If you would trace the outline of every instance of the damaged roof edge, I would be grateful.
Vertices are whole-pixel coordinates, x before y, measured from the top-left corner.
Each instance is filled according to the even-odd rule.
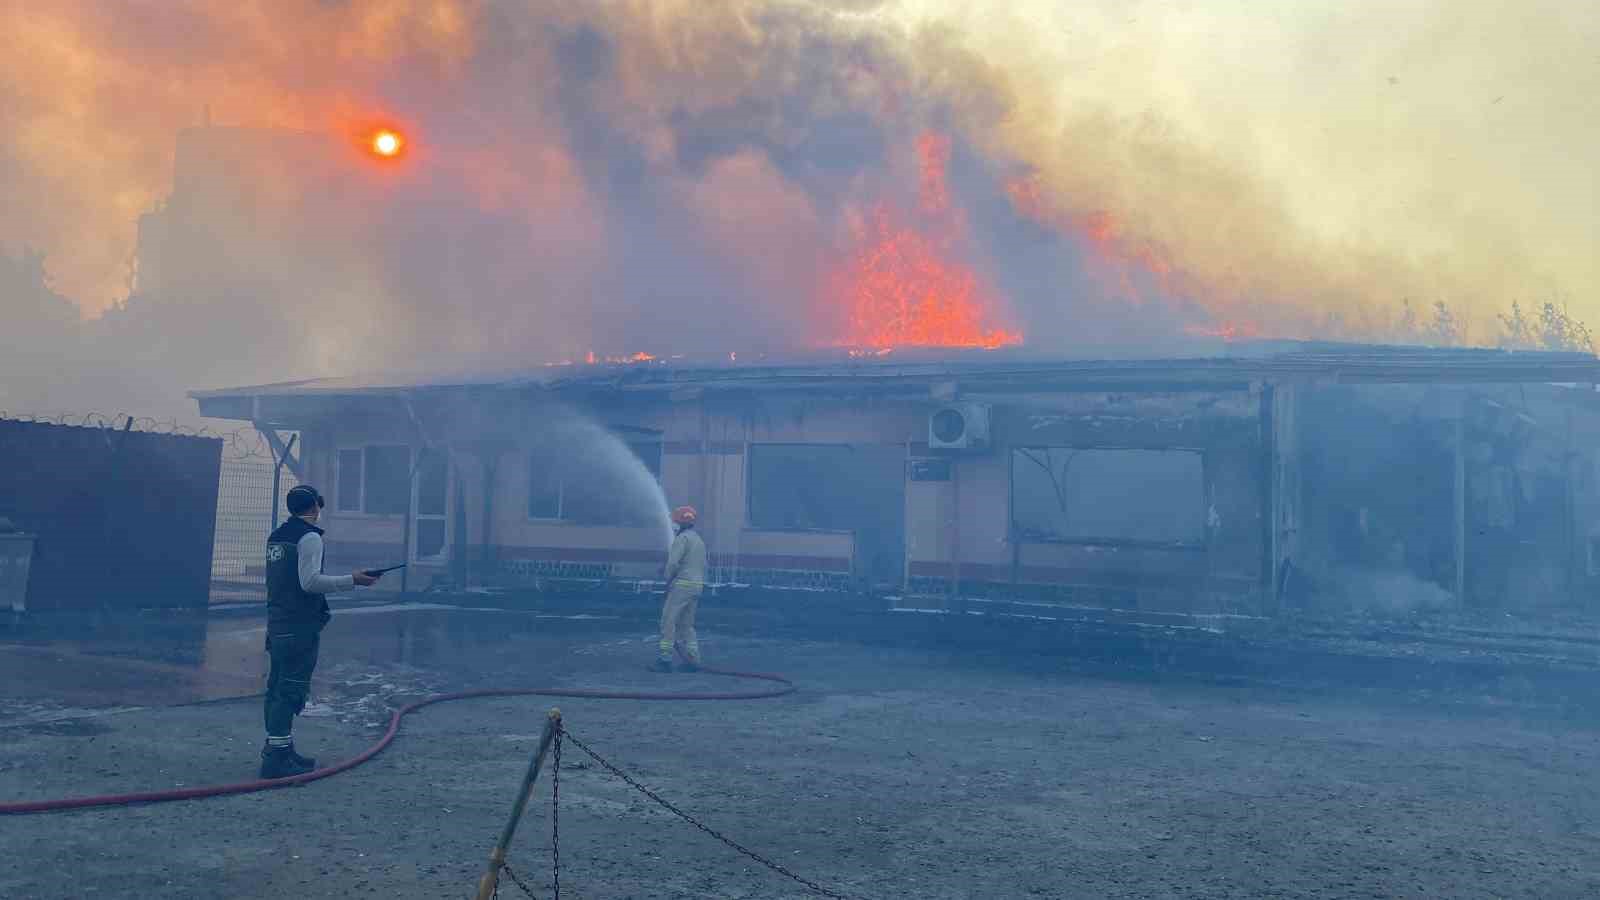
[[[453,376],[385,376],[318,379],[188,393],[208,418],[250,419],[245,407],[257,398],[318,397],[327,399],[390,396],[446,390],[539,390],[557,394],[575,390],[645,392],[698,388],[711,390],[764,389],[836,389],[844,383],[874,389],[897,389],[956,379],[972,387],[1111,389],[1236,389],[1240,384],[1405,383],[1551,383],[1592,384],[1600,382],[1600,359],[1588,354],[1497,350],[1402,348],[1357,345],[1306,345],[1299,351],[1254,355],[1159,359],[967,359],[919,362],[871,358],[794,364],[696,365],[661,362],[591,366],[563,366],[512,373]]]

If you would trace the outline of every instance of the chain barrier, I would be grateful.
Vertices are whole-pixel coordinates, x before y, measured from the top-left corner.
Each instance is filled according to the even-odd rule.
[[[186,425],[176,420],[134,416],[123,413],[108,415],[99,412],[34,414],[28,413],[12,413],[0,408],[0,421],[88,428],[121,430],[126,428],[135,432],[190,437],[213,438],[224,441],[223,459],[230,462],[251,461],[275,462],[272,449],[263,436],[251,426],[243,426],[232,431],[218,432],[207,427]]]
[[[525,895],[533,900],[537,900],[537,896],[534,893],[516,872],[512,868],[509,863],[501,863],[501,871],[508,875],[512,881]],[[497,882],[495,888],[494,897],[499,898],[499,883]]]
[[[563,739],[565,735],[565,726],[558,726],[554,737],[552,779],[552,842],[553,874],[553,900],[559,900],[560,894],[559,808],[559,792]]]
[[[771,861],[705,825],[664,799],[601,756],[579,739],[568,734],[562,729],[557,736],[557,750],[559,755],[560,737],[564,734],[582,751],[604,769],[629,785],[669,812],[701,831],[761,865],[802,885],[816,893],[834,900],[852,900],[848,896],[828,889],[795,873],[778,863]],[[559,756],[556,771],[559,772]]]

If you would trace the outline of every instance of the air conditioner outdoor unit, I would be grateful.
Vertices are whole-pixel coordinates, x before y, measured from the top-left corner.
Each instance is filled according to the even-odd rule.
[[[979,450],[988,448],[990,440],[990,408],[987,404],[971,403],[957,403],[943,406],[935,410],[929,417],[929,449],[950,450]]]

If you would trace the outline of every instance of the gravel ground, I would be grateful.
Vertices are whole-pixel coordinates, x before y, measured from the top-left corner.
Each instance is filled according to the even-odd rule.
[[[1600,724],[1483,699],[1354,693],[1133,673],[1117,676],[1034,659],[1023,668],[944,654],[798,641],[764,641],[709,635],[706,649],[729,667],[784,671],[802,686],[795,696],[726,704],[559,700],[571,733],[716,830],[845,896],[867,898],[1353,898],[1358,897],[1551,898],[1600,896],[1600,801],[1592,774],[1600,757]],[[257,898],[469,898],[552,702],[530,698],[473,700],[432,707],[408,719],[392,749],[358,770],[305,787],[209,800],[0,819],[0,896],[8,898],[156,897]],[[368,745],[394,703],[427,692],[487,686],[728,687],[722,678],[644,673],[652,638],[641,633],[466,626],[472,613],[432,613],[423,624],[396,625],[383,616],[341,618],[330,631],[313,707],[297,729],[302,751],[334,760]],[[259,706],[250,700],[186,706],[91,705],[12,683],[0,705],[0,801],[229,782],[251,778],[260,739]],[[794,898],[817,896],[695,831],[567,746],[560,786],[562,895],[581,898]],[[551,895],[550,783],[543,781],[510,858],[541,898]]]

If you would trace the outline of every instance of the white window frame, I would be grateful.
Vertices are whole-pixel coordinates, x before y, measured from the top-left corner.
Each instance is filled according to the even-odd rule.
[[[577,527],[642,527],[626,525],[606,525],[583,522],[567,518],[565,506],[567,479],[564,475],[557,478],[556,492],[556,517],[534,516],[530,508],[534,474],[533,450],[529,450],[523,454],[524,462],[528,463],[528,479],[522,503],[526,521],[537,524],[558,525]],[[622,442],[631,449],[640,445],[653,445],[659,448],[657,454],[657,466],[654,475],[658,483],[664,484],[665,451],[661,441],[626,441]]]
[[[420,497],[421,480],[418,459],[420,455],[418,448],[411,448],[409,468],[412,474],[410,507],[412,518],[410,532],[410,545],[407,549],[408,562],[434,564],[449,561],[451,543],[453,487],[454,480],[451,476],[453,457],[447,450],[438,451],[444,454],[444,489],[443,512],[436,514],[421,512]],[[444,531],[439,553],[426,557],[420,556],[417,549],[420,536],[420,524],[424,521],[438,521],[442,523]]]
[[[342,502],[339,492],[341,479],[339,471],[335,472],[335,492],[333,511],[338,516],[379,521],[384,520],[403,519],[407,512],[395,513],[374,513],[367,510],[367,499],[365,487],[368,457],[367,451],[373,448],[402,448],[408,450],[407,469],[411,474],[412,504],[409,508],[414,509],[416,485],[415,471],[416,449],[402,443],[380,442],[372,442],[355,445],[343,445],[336,448],[335,462],[336,468],[342,468],[342,453],[349,451],[359,451],[362,455],[362,470],[359,482],[360,501],[358,510],[344,510],[339,508]]]

